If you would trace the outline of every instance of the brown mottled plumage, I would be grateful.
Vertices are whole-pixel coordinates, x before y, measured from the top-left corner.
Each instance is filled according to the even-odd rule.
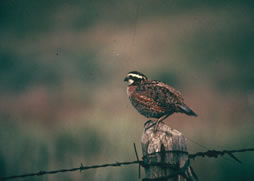
[[[176,90],[168,85],[162,82],[153,80],[149,80],[143,73],[137,71],[133,71],[128,73],[124,80],[128,82],[127,93],[132,104],[137,110],[141,114],[148,118],[158,118],[156,129],[159,123],[165,119],[169,116],[174,113],[184,113],[191,116],[197,116],[197,114],[195,113],[185,104],[180,92]]]

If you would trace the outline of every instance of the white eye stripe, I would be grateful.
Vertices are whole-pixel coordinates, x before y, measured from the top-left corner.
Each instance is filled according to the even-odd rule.
[[[131,76],[135,77],[139,79],[144,79],[144,77],[140,75],[131,73],[127,75],[129,76],[127,77]]]

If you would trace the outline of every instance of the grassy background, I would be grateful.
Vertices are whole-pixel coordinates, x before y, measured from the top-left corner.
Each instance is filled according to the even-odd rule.
[[[28,1],[0,0],[0,147],[0,177],[43,170],[77,167],[82,163],[88,165],[136,159],[132,145],[135,141],[141,156],[140,139],[145,119],[132,108],[126,94],[126,85],[122,82],[126,73],[132,70],[138,70],[145,73],[150,78],[164,81],[180,90],[184,95],[186,103],[199,114],[198,119],[177,114],[167,119],[166,123],[181,132],[188,138],[188,150],[192,153],[209,149],[233,149],[253,147],[254,137],[254,72],[254,48],[253,44],[254,34],[254,2],[245,0],[241,1],[234,0],[228,1],[150,0],[108,1],[90,0],[80,1]],[[244,153],[236,155],[244,162],[240,165],[227,158],[209,159],[196,159],[192,164],[200,180],[254,180],[253,168],[254,158],[253,153]],[[61,174],[30,178],[25,180],[138,180],[137,165],[128,167],[99,169],[82,172]]]

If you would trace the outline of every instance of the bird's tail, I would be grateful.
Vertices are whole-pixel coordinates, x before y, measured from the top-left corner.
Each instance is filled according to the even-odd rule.
[[[180,111],[178,111],[186,114],[190,116],[198,116],[195,112],[191,110],[188,106],[184,104],[185,105],[178,105],[178,109],[179,107]]]

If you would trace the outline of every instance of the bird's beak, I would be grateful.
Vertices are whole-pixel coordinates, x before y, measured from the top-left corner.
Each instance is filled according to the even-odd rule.
[[[124,81],[128,81],[128,77],[125,77]]]

